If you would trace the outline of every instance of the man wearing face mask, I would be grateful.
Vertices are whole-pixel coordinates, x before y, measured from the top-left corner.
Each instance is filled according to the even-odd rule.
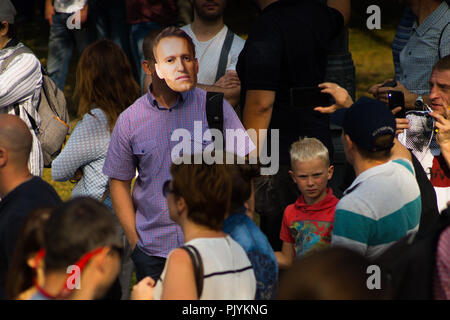
[[[138,282],[146,276],[157,279],[163,270],[166,258],[169,252],[183,244],[183,235],[181,229],[169,217],[167,203],[162,193],[163,183],[170,179],[170,167],[172,160],[180,156],[179,151],[175,153],[175,147],[188,136],[188,143],[191,152],[204,149],[210,142],[206,143],[201,136],[197,138],[194,122],[200,121],[203,134],[208,127],[206,112],[206,91],[195,87],[197,82],[198,63],[195,57],[195,48],[190,37],[183,31],[174,27],[163,29],[153,42],[153,54],[147,57],[144,70],[152,75],[153,80],[148,92],[122,113],[118,119],[112,135],[103,171],[110,179],[110,187],[113,205],[122,226],[133,251],[131,256],[135,264]],[[223,100],[223,129],[244,129],[230,104]],[[138,173],[132,197],[129,192],[131,181],[137,169]],[[246,154],[245,145],[231,150],[242,156]],[[224,149],[229,150],[232,146],[227,139]],[[188,151],[183,149],[183,155]]]

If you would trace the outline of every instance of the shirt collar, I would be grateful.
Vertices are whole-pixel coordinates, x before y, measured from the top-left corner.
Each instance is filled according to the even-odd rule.
[[[383,171],[385,166],[392,161],[388,161],[388,162],[378,165],[367,170],[363,172],[358,176],[356,178],[350,186],[345,190],[343,194],[344,196],[350,193],[356,189],[360,184],[372,177],[379,174],[379,173]]]
[[[449,5],[445,2],[447,1],[442,1],[442,3],[427,17],[424,20],[418,27],[417,22],[417,20],[414,21],[413,28],[421,38],[431,27],[433,27],[436,23],[436,22],[440,20],[449,8]]]
[[[160,107],[157,101],[151,92],[152,87],[152,83],[148,90],[147,96],[150,106],[154,107],[155,109],[162,110],[170,110],[164,107]],[[179,93],[178,98],[173,108],[175,108],[184,104],[190,93],[193,89],[188,91]]]

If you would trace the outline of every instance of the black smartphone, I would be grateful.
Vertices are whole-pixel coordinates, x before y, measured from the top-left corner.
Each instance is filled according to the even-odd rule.
[[[291,88],[290,93],[290,103],[291,107],[300,108],[314,108],[320,106],[326,107],[331,105],[334,103],[331,95],[326,93],[321,92],[322,89],[318,87],[298,87],[294,88]]]
[[[389,89],[388,94],[389,107],[391,111],[392,110],[400,106],[403,108],[394,116],[397,118],[406,118],[405,104],[404,95],[402,91],[398,91],[390,90]]]

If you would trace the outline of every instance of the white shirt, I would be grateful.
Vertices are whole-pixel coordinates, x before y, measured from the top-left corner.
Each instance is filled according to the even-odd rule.
[[[73,13],[82,9],[85,5],[87,1],[88,0],[54,0],[54,8],[56,12],[63,13]]]
[[[200,300],[254,300],[256,291],[256,281],[252,266],[243,248],[228,235],[226,237],[220,238],[199,238],[191,240],[184,245],[193,245],[199,252],[202,259],[204,271],[203,291]],[[162,289],[167,263],[159,279],[156,284],[154,294],[154,299],[158,301],[161,297]]]
[[[222,47],[225,40],[228,29],[225,25],[214,37],[207,41],[202,42],[198,41],[189,24],[180,28],[184,31],[191,37],[195,46],[196,56],[199,62],[198,83],[206,85],[213,85],[215,82]],[[235,34],[233,40],[228,57],[226,66],[226,70],[235,70],[239,55],[245,44],[245,40],[244,40]]]

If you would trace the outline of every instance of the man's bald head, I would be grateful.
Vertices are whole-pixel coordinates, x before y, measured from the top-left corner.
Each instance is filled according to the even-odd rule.
[[[3,148],[7,150],[9,158],[9,162],[15,166],[27,166],[30,152],[32,147],[32,136],[26,123],[17,116],[5,114],[0,114],[0,148]]]

